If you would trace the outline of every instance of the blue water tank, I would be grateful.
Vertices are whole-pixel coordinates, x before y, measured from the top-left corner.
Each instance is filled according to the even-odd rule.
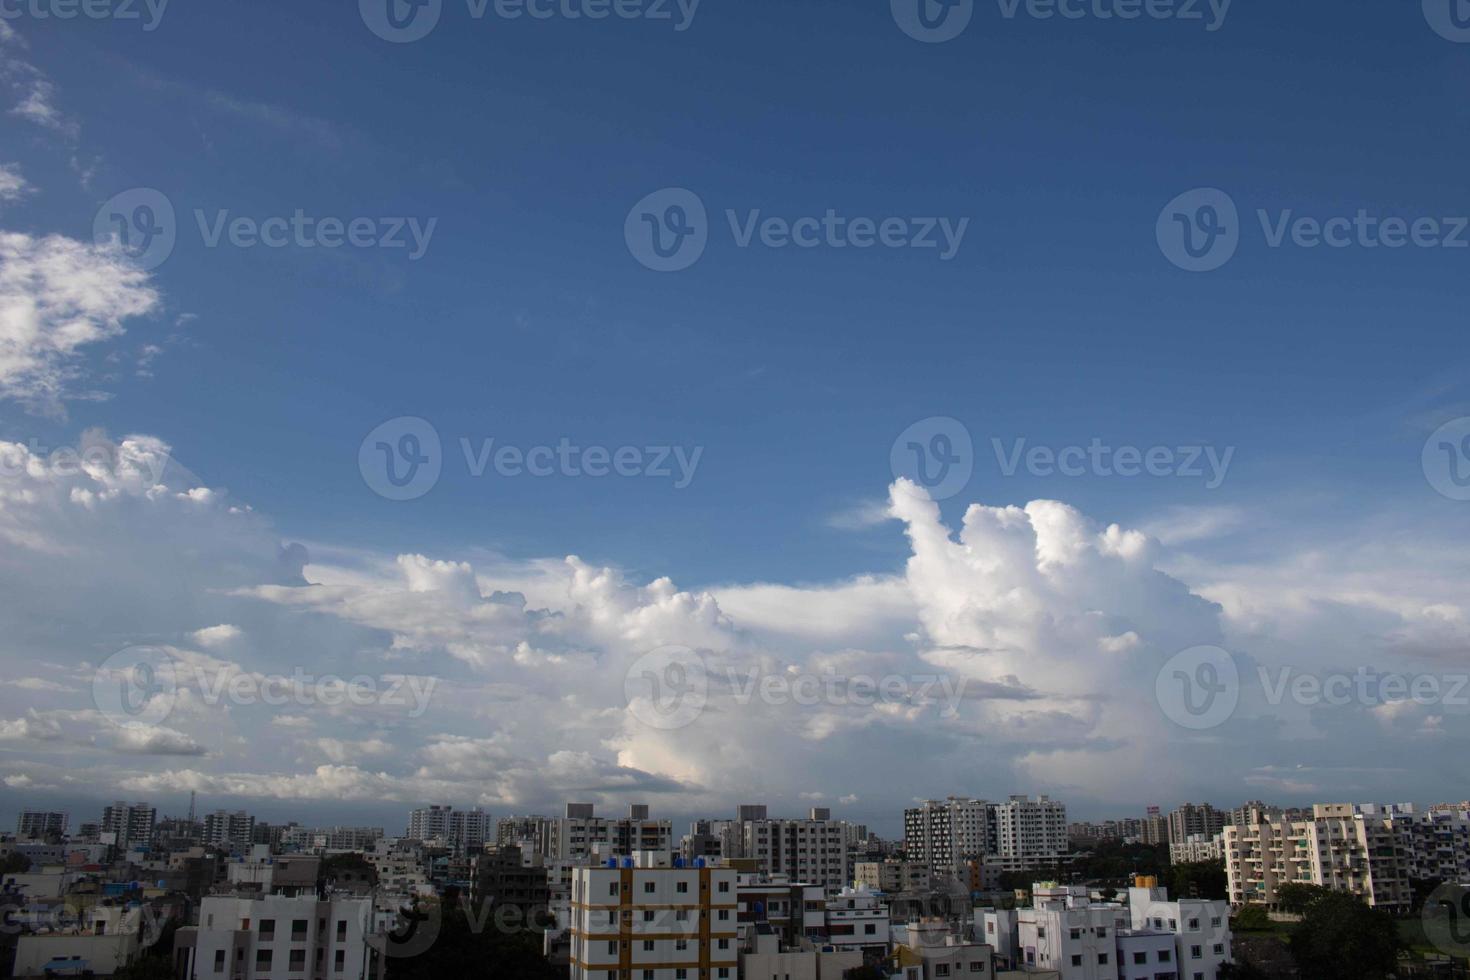
[[[694,861],[694,865],[696,869],[703,869],[706,865],[705,859],[702,857],[696,857]]]
[[[682,869],[685,865],[683,857],[675,857],[673,860],[673,867],[677,869]]]
[[[616,869],[618,865],[618,862],[616,858],[607,858],[605,864],[608,869]]]
[[[625,869],[630,869],[634,867],[634,862],[632,857],[624,857],[622,860],[622,867]]]

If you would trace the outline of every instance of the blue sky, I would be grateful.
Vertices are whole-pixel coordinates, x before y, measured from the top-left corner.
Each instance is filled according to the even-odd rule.
[[[251,507],[280,539],[330,553],[527,563],[573,554],[644,584],[665,575],[692,591],[901,578],[913,552],[902,523],[869,519],[888,498],[894,437],[925,417],[960,419],[975,443],[974,479],[940,511],[956,527],[966,507],[1059,499],[1094,520],[1179,538],[1178,524],[1208,524],[1157,564],[1236,616],[1230,583],[1289,577],[1297,559],[1338,570],[1332,547],[1350,548],[1387,581],[1450,559],[1412,551],[1460,539],[1469,505],[1432,492],[1419,461],[1427,435],[1466,410],[1466,249],[1269,247],[1255,212],[1441,219],[1470,214],[1465,174],[1470,46],[1438,36],[1416,4],[1234,3],[1222,23],[1007,17],[996,2],[977,2],[967,31],[947,43],[919,43],[900,31],[887,4],[702,0],[686,31],[657,20],[475,19],[455,0],[423,41],[392,45],[369,32],[353,3],[172,3],[151,32],[137,22],[11,18],[10,57],[48,78],[58,120],[0,116],[0,163],[14,164],[28,186],[0,211],[5,231],[90,242],[99,206],[133,187],[162,191],[178,214],[178,245],[148,279],[158,301],[120,334],[73,351],[62,408],[0,398],[0,440],[66,446],[90,429],[158,437],[198,480]],[[737,247],[724,211],[782,216],[943,217],[970,221],[957,255],[945,262],[932,250]],[[500,444],[703,447],[694,479],[469,477],[459,438]],[[422,258],[398,249],[205,248],[193,211],[215,215],[436,219]],[[1194,478],[1002,474],[990,441],[1235,449],[1219,487]],[[445,444],[444,473],[428,495],[399,503],[374,495],[357,468],[368,431],[399,415],[430,420]],[[710,245],[692,268],[661,274],[638,264],[623,237],[633,203],[667,186],[691,189],[710,211]],[[1195,274],[1171,265],[1154,238],[1161,207],[1200,187],[1222,188],[1240,208],[1240,250],[1221,270]],[[98,646],[184,628],[97,624]],[[1247,616],[1226,639],[1292,633]],[[1320,602],[1343,602],[1372,590],[1359,583],[1322,586]],[[20,95],[37,76],[11,69]],[[1363,557],[1402,544],[1392,561]]]

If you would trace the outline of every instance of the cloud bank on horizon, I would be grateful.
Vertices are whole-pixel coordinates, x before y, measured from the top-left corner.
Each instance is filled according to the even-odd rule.
[[[87,435],[73,465],[0,443],[0,588],[11,599],[0,608],[0,777],[9,787],[87,797],[206,795],[240,800],[459,801],[511,812],[550,808],[567,799],[651,800],[685,812],[723,812],[739,800],[766,799],[795,811],[807,800],[860,801],[866,812],[896,811],[911,799],[953,793],[1049,792],[1082,807],[1124,806],[1148,798],[1354,797],[1373,792],[1428,799],[1458,766],[1452,748],[1464,734],[1466,710],[1452,702],[1316,703],[1270,696],[1281,670],[1314,676],[1359,664],[1449,676],[1465,638],[1465,615],[1450,586],[1360,572],[1349,549],[1334,557],[1283,556],[1273,569],[1216,567],[1195,586],[1167,570],[1175,553],[1144,532],[1098,523],[1062,502],[1039,500],[1022,507],[969,506],[955,530],[921,489],[900,479],[890,489],[887,513],[903,527],[912,551],[902,572],[807,586],[745,582],[687,591],[665,577],[644,583],[572,556],[520,562],[474,551],[439,557],[282,542],[267,518],[187,472],[159,437]],[[1232,717],[1206,732],[1180,728],[1156,702],[1155,677],[1174,653],[1203,643],[1229,648],[1242,665],[1241,703]],[[95,683],[117,651],[141,645],[163,653],[177,673],[165,714],[127,725],[97,700]],[[688,650],[699,664],[700,710],[670,726],[649,715],[627,684],[651,650]],[[356,677],[378,696],[340,697]]]

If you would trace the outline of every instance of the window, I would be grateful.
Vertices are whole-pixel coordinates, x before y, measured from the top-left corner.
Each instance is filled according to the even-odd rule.
[[[688,910],[676,910],[675,915],[675,921],[688,921]]]
[[[688,882],[682,881],[676,883],[676,889],[677,893],[684,894],[688,892]]]
[[[1199,918],[1192,918],[1188,920],[1188,928],[1192,931],[1197,931],[1199,928]]]
[[[1109,962],[1109,953],[1098,953],[1098,963],[1101,965],[1107,965]]]
[[[1223,944],[1217,944],[1219,943],[1213,945],[1213,953],[1218,956],[1223,955],[1224,953],[1224,948]]]
[[[304,972],[306,968],[305,949],[294,949],[289,952],[289,970],[292,972]]]
[[[717,947],[720,951],[728,950],[729,946],[729,939],[719,939]]]
[[[684,939],[677,939],[675,942],[675,947],[676,951],[686,951],[688,946],[688,941]]]
[[[611,882],[609,885],[609,897],[616,897],[619,893],[619,886],[618,882]]]
[[[1191,959],[1198,959],[1202,958],[1202,950],[1200,946],[1196,945],[1191,947]]]
[[[1070,939],[1075,941],[1081,939],[1081,930],[1078,928],[1074,928],[1070,930]]]
[[[1159,950],[1159,961],[1162,963],[1167,963],[1171,961],[1172,957],[1172,951],[1167,949]]]
[[[717,918],[720,921],[727,921],[729,916],[728,910],[722,909],[718,911]]]
[[[721,967],[718,971],[718,976],[719,980],[728,980],[730,973],[729,969]]]
[[[275,923],[274,919],[260,919],[258,926],[258,932],[259,936],[262,941],[270,941],[274,939]]]
[[[643,951],[650,952],[654,951],[655,947],[655,942],[652,940],[644,940],[642,945]]]
[[[644,969],[642,973],[643,980],[654,980],[655,974],[653,970],[649,969]]]
[[[214,972],[219,973],[223,972],[225,964],[225,951],[221,949],[215,951],[214,964]]]
[[[347,934],[347,924],[346,920],[338,920],[336,924],[336,941],[345,943]]]
[[[675,969],[675,980],[687,980],[687,969],[681,968]]]
[[[340,973],[345,970],[345,950],[339,949],[335,951],[334,959],[333,972]]]
[[[655,913],[651,910],[643,910],[642,917],[644,922],[652,922],[655,917]]]
[[[876,925],[871,923],[865,925],[865,935],[872,935],[876,934]]]
[[[1133,962],[1137,965],[1146,964],[1147,960],[1147,956],[1146,952],[1134,952],[1133,957]]]
[[[269,971],[272,964],[272,951],[267,949],[257,950],[255,966],[257,971]]]
[[[969,965],[969,971],[973,973],[979,973],[984,972],[984,963],[981,961],[972,961]]]
[[[935,977],[949,977],[949,965],[940,963],[935,965]]]
[[[1216,916],[1211,918],[1211,924],[1212,928],[1220,928],[1222,921],[1221,917]]]
[[[297,919],[292,921],[292,936],[291,938],[293,942],[303,942],[307,940],[308,924],[308,920],[304,919]]]
[[[720,881],[718,887],[718,891],[722,893],[729,893],[729,881]]]
[[[1079,954],[1075,954],[1071,956],[1071,965],[1079,968],[1082,964],[1082,956]]]

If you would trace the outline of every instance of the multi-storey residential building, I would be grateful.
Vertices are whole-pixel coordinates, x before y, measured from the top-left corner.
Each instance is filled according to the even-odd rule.
[[[450,817],[454,807],[446,805],[431,805],[414,809],[410,812],[406,836],[412,839],[425,842],[437,840],[448,842],[450,835]]]
[[[741,873],[737,875],[737,927],[743,944],[750,944],[753,936],[767,928],[785,944],[794,946],[804,937],[819,935],[825,931],[827,910],[824,888],[818,884],[795,882],[785,874]]]
[[[960,797],[950,797],[945,800],[930,800],[904,811],[904,852],[909,859],[926,864],[934,875],[954,878],[959,876],[966,860],[995,853],[996,849],[989,806],[986,801]]]
[[[373,921],[372,899],[335,897],[324,901],[313,895],[298,897],[267,895],[259,897],[206,896],[201,903],[198,926],[180,929],[175,940],[176,954],[184,971],[181,975],[192,978],[230,978],[234,980],[273,980],[277,977],[327,977],[333,980],[367,980],[370,963],[365,939]]]
[[[1224,860],[1224,840],[1223,831],[1209,837],[1202,835],[1192,835],[1184,841],[1170,844],[1170,863],[1174,864]]]
[[[244,811],[231,812],[221,810],[205,815],[204,819],[203,836],[205,845],[241,852],[249,850],[254,838],[255,818]]]
[[[564,817],[543,823],[538,827],[539,837],[536,850],[549,860],[560,860],[578,863],[590,861],[595,853],[617,856],[628,856],[638,851],[672,851],[672,826],[669,820],[651,820],[647,805],[633,804],[627,818],[607,818],[596,816],[593,804],[567,803]]]
[[[738,974],[737,913],[737,875],[734,870],[698,861],[691,868],[664,855],[641,852],[632,856],[610,860],[616,867],[580,867],[573,872],[570,932],[570,980],[735,980]]]
[[[1184,843],[1194,836],[1209,838],[1222,831],[1230,816],[1208,804],[1198,805],[1191,803],[1185,803],[1169,814],[1167,820],[1168,842],[1172,844]]]
[[[1438,853],[1440,837],[1430,816],[1417,814],[1411,805],[1317,804],[1310,819],[1296,820],[1253,813],[1256,822],[1225,827],[1224,848],[1231,904],[1276,904],[1279,886],[1292,881],[1312,884],[1357,894],[1373,906],[1406,913],[1412,902],[1410,879],[1421,865],[1451,866],[1470,857],[1469,849],[1463,858]],[[1416,850],[1422,844],[1436,846],[1433,858]],[[1445,839],[1452,843],[1456,838],[1452,830]]]
[[[1059,972],[1063,980],[1118,980],[1117,931],[1127,924],[1126,911],[1117,903],[1091,903],[1083,886],[1063,886],[1046,882],[1033,885],[1033,907],[1016,910],[1017,946],[1016,967],[1027,971],[1048,970]]]
[[[889,858],[883,861],[862,861],[854,864],[853,879],[856,884],[876,891],[892,893],[899,892],[927,892],[931,886],[931,872],[928,864],[921,861]]]
[[[24,840],[44,840],[50,837],[65,836],[68,827],[69,814],[65,812],[24,809],[20,812],[17,824],[17,838]]]
[[[331,851],[367,851],[384,837],[384,829],[380,827],[357,827],[335,826],[316,832],[313,836],[313,845],[320,841],[320,848]]]
[[[886,953],[891,942],[891,926],[889,909],[882,902],[878,893],[866,888],[845,888],[826,903],[824,942],[842,950],[857,950],[878,955]]]
[[[1132,959],[1138,952],[1147,952],[1152,942],[1146,934],[1169,933],[1174,939],[1174,959],[1178,976],[1184,980],[1218,980],[1223,965],[1233,962],[1228,902],[1221,900],[1180,899],[1170,901],[1167,890],[1158,887],[1151,878],[1140,878],[1137,885],[1129,889],[1130,927],[1136,935],[1129,952]],[[1134,975],[1126,962],[1120,969],[1120,977],[1126,980]]]
[[[100,830],[102,834],[114,835],[111,842],[121,849],[150,845],[156,820],[156,809],[145,803],[128,804],[122,800],[104,808]]]
[[[471,853],[481,851],[492,838],[492,817],[478,806],[468,810],[453,810],[449,815],[448,837],[452,846],[462,853]]]
[[[1149,806],[1146,810],[1146,814],[1141,823],[1141,839],[1144,844],[1158,844],[1167,843],[1168,837],[1168,829],[1167,822],[1158,806]]]
[[[895,944],[893,959],[905,980],[995,980],[994,952],[990,946],[966,941],[954,933],[944,919],[926,919],[908,924],[904,931],[905,941]]]
[[[1004,871],[1030,870],[1056,865],[1068,851],[1066,809],[1063,803],[1043,795],[1034,799],[1023,796],[1011,796],[1006,802],[991,804],[995,844],[994,853]]]
[[[850,883],[850,861],[846,841],[846,825],[839,821],[832,821],[826,811],[813,812],[810,819],[764,819],[742,822],[739,856],[756,860],[761,869],[770,874],[784,874],[793,880],[816,883],[831,892],[838,891]]]
[[[527,852],[536,851],[538,842],[543,838],[542,827],[553,822],[553,818],[537,815],[503,817],[496,823],[494,840],[497,847],[518,846]]]

